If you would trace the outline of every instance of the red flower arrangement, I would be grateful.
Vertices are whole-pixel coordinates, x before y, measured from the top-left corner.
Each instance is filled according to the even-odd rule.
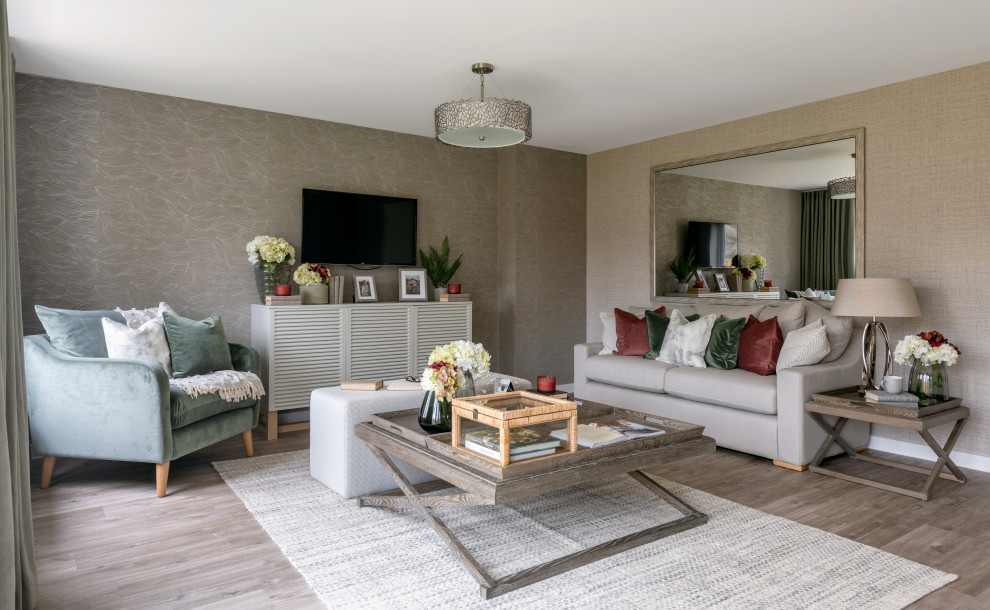
[[[957,346],[947,341],[943,335],[939,332],[934,330],[933,331],[917,333],[919,337],[930,344],[934,348],[942,346],[944,344],[948,345],[954,349],[958,355],[962,353]]]

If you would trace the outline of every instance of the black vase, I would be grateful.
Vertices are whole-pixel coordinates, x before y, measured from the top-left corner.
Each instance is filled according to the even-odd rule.
[[[418,422],[422,429],[428,433],[433,434],[442,433],[451,431],[451,411],[452,403],[448,400],[439,400],[436,396],[436,392],[430,391],[424,397],[420,409],[418,417]]]

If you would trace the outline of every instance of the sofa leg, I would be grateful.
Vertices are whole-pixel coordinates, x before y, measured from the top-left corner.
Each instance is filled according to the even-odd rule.
[[[773,465],[777,466],[792,470],[799,471],[804,471],[808,469],[809,465],[797,465],[777,460],[773,460]]]
[[[247,430],[242,433],[242,437],[245,450],[247,457],[253,457],[254,453],[253,444],[252,430]]]
[[[156,464],[156,483],[157,497],[161,498],[165,497],[169,470],[170,462],[166,462],[161,464]]]
[[[56,459],[54,456],[45,456],[43,459],[41,481],[41,489],[47,489],[50,485]]]

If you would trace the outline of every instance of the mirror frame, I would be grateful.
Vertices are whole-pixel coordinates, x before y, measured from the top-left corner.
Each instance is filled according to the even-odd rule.
[[[660,276],[667,267],[659,265],[656,259],[656,216],[657,212],[656,177],[659,172],[738,158],[852,138],[855,139],[856,204],[855,219],[855,233],[856,277],[865,277],[865,209],[866,205],[865,192],[866,179],[865,170],[865,128],[862,127],[776,143],[666,163],[651,167],[651,216],[650,220],[651,252],[651,298],[662,297],[658,292],[658,286],[661,286]]]

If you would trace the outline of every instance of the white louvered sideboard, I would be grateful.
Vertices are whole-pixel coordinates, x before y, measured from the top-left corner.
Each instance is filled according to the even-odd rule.
[[[268,393],[262,400],[262,412],[266,421],[261,427],[268,439],[275,439],[279,433],[308,427],[308,422],[278,426],[277,411],[310,407],[310,393],[317,388],[337,385],[347,379],[391,379],[420,374],[435,346],[457,340],[470,340],[472,336],[472,303],[408,302],[292,306],[269,306],[254,304],[251,311],[251,344],[260,354],[261,377]]]

